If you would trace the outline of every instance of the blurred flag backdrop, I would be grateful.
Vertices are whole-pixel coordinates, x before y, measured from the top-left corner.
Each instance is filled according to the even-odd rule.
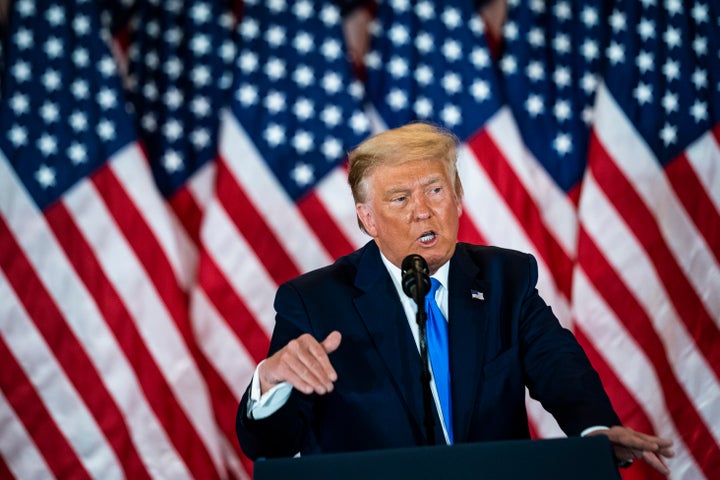
[[[539,289],[565,326],[573,330],[597,368],[621,418],[627,426],[675,439],[677,457],[669,462],[675,479],[720,478],[720,173],[720,7],[712,0],[510,0],[499,49],[489,50],[486,29],[472,1],[379,1],[373,10],[372,41],[362,74],[357,78],[346,59],[340,11],[335,3],[319,1],[122,0],[13,0],[2,39],[0,79],[0,478],[251,478],[253,465],[242,455],[234,435],[235,408],[256,364],[264,357],[274,321],[273,299],[278,283],[332,261],[369,241],[359,230],[346,178],[345,153],[373,132],[421,119],[447,126],[462,140],[459,163],[466,193],[460,240],[499,245],[534,253],[541,266]],[[538,403],[528,397],[531,427],[538,438],[563,435]],[[625,479],[656,478],[646,466],[636,465],[622,473]]]

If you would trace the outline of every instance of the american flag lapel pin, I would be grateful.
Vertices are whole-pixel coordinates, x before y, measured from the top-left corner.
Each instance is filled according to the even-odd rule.
[[[483,292],[476,290],[472,289],[471,292],[471,296],[472,298],[478,300],[483,301],[485,300]]]

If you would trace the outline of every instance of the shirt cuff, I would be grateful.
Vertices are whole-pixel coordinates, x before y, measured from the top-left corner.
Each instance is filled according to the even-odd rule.
[[[268,417],[280,409],[286,403],[290,396],[292,391],[292,386],[287,382],[279,383],[263,394],[261,392],[258,370],[264,361],[257,366],[253,375],[249,400],[248,398],[247,413],[248,417],[255,420],[260,420]]]
[[[594,432],[604,430],[609,430],[609,427],[600,425],[601,426],[594,426],[587,428],[580,433],[580,437],[584,437]]]

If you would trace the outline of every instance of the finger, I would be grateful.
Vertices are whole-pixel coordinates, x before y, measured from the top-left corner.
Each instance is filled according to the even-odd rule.
[[[322,345],[326,353],[331,354],[339,347],[342,337],[339,331],[333,331],[323,340]]]
[[[634,435],[634,436],[638,437],[643,440],[654,444],[658,446],[658,450],[664,448],[668,448],[672,446],[674,442],[670,439],[667,439],[656,436],[646,434],[629,429]]]
[[[674,457],[675,455],[675,451],[670,448],[662,448],[656,452],[658,454],[663,457],[670,458]]]
[[[646,451],[642,451],[641,457],[651,466],[656,470],[665,476],[669,475],[670,472],[668,468],[659,456],[652,452]]]
[[[616,426],[605,432],[604,433],[610,438],[611,442],[617,444],[630,448],[643,450],[658,451],[662,448],[666,448],[672,445],[672,441],[649,435],[644,434],[625,427]]]
[[[330,382],[334,382],[337,380],[337,374],[329,359],[328,355],[336,351],[340,344],[342,339],[340,332],[336,331],[332,331],[323,341],[321,345],[327,355],[317,357],[326,375]],[[333,388],[332,383],[328,383],[327,387],[330,392]]]
[[[296,389],[307,395],[311,394],[314,392],[321,395],[327,392],[322,382],[317,381],[310,376],[307,369],[302,369],[298,370],[292,369],[288,375],[287,381]]]
[[[308,335],[298,339],[298,341],[289,346],[299,361],[291,364],[293,371],[305,382],[309,383],[317,393],[322,394],[332,390],[333,387],[332,382],[338,377],[330,363],[328,355],[323,347],[315,339]]]
[[[295,366],[300,362],[291,351],[290,347],[286,346],[260,364],[258,372],[260,382],[261,392],[264,393],[274,386],[283,382],[287,382],[298,390],[308,394],[313,392],[313,386],[306,382],[298,372],[303,370]]]

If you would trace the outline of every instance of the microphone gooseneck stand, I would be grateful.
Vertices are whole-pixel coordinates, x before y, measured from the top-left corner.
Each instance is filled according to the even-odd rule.
[[[416,321],[418,325],[419,339],[419,345],[421,360],[421,374],[420,378],[423,392],[424,416],[424,421],[427,437],[428,445],[435,445],[434,424],[434,420],[432,410],[432,396],[430,384],[430,375],[428,358],[426,325],[427,315],[425,311],[424,296],[414,295],[414,299],[418,307],[416,317]]]
[[[402,285],[404,293],[415,301],[417,308],[416,320],[418,327],[418,339],[421,361],[421,374],[420,379],[423,393],[424,421],[428,445],[435,445],[435,427],[432,406],[433,401],[430,383],[431,378],[429,367],[426,325],[427,315],[425,309],[425,296],[430,290],[430,283],[429,270],[425,260],[421,255],[413,254],[408,256],[403,260],[401,269],[402,273]]]

